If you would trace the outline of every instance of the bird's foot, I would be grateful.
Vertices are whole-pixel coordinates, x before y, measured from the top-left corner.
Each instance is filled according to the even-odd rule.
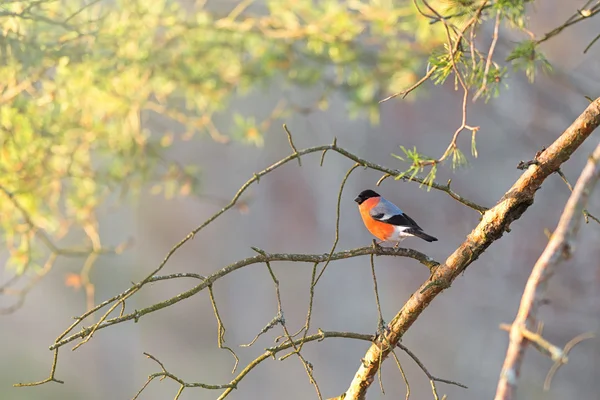
[[[373,248],[377,251],[381,250],[382,248],[381,243],[383,243],[383,241],[378,242],[374,239],[373,238],[372,244]]]

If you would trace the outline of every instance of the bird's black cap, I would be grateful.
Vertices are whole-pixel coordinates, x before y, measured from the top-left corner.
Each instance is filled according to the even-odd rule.
[[[361,204],[366,200],[370,198],[376,197],[380,197],[380,195],[374,191],[369,189],[370,190],[365,190],[360,193],[354,200],[356,202],[360,205]]]

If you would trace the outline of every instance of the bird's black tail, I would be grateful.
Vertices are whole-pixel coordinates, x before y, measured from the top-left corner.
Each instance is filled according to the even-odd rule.
[[[416,229],[409,229],[411,230],[406,230],[403,232],[408,233],[409,233],[426,241],[429,242],[437,241],[438,239],[423,232],[423,231]]]

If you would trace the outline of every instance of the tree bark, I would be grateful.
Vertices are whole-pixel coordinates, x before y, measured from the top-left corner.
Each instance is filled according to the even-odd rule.
[[[585,206],[600,175],[600,145],[598,145],[579,178],[561,216],[557,227],[544,251],[534,266],[523,293],[520,306],[516,317],[510,329],[510,341],[498,385],[495,400],[510,400],[514,398],[524,351],[528,340],[524,337],[523,330],[528,328],[528,322],[535,321],[536,310],[541,301],[547,279],[552,275],[554,266],[569,258],[573,249],[575,236],[580,226]],[[567,357],[561,352],[558,362],[562,362],[562,357]]]
[[[433,299],[449,287],[453,281],[495,241],[501,238],[505,232],[509,230],[511,223],[519,218],[533,202],[535,194],[547,177],[558,170],[562,163],[568,160],[572,154],[600,123],[600,97],[590,104],[587,108],[553,144],[536,156],[527,169],[496,205],[484,214],[481,221],[454,253],[449,256],[445,263],[439,266],[428,280],[417,289],[388,325],[388,328],[369,348],[348,389],[339,399],[350,400],[364,399],[367,391],[382,363],[406,332]]]

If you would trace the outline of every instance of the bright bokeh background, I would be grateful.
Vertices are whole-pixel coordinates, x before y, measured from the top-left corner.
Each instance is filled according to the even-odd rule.
[[[219,209],[251,175],[291,153],[281,122],[288,124],[298,149],[329,143],[337,136],[338,145],[374,162],[395,168],[404,167],[390,153],[399,153],[399,144],[433,156],[443,152],[460,120],[461,96],[450,83],[413,96],[411,101],[393,100],[380,105],[380,124],[374,127],[367,118],[349,119],[343,95],[334,95],[327,110],[289,116],[272,124],[264,136],[264,148],[255,148],[236,142],[225,145],[200,136],[186,142],[175,142],[164,157],[201,168],[201,196],[169,199],[145,191],[138,200],[100,210],[100,234],[106,245],[116,245],[132,237],[135,244],[122,255],[101,256],[92,272],[96,302],[112,297],[154,269],[174,244]],[[82,259],[61,259],[29,294],[21,310],[0,318],[0,398],[10,400],[33,399],[131,399],[158,365],[144,357],[143,351],[158,357],[171,372],[190,382],[221,384],[231,381],[233,361],[228,351],[217,349],[217,326],[206,291],[165,310],[143,317],[137,324],[126,323],[99,331],[90,342],[72,353],[67,345],[60,354],[57,376],[65,385],[52,383],[33,388],[13,389],[12,383],[46,378],[53,357],[47,346],[86,308],[84,293],[65,286],[66,274],[80,272]],[[438,390],[452,399],[492,399],[507,346],[507,333],[497,327],[513,320],[528,274],[548,240],[544,230],[553,230],[570,192],[558,176],[551,176],[537,194],[535,204],[452,285],[431,304],[402,340],[436,376],[466,383],[469,390],[438,384]],[[600,92],[600,44],[583,56],[582,49],[598,33],[596,20],[570,28],[542,46],[555,72],[540,76],[532,86],[522,74],[513,74],[500,98],[469,106],[469,124],[481,127],[478,137],[479,158],[469,157],[470,166],[452,172],[449,166],[440,170],[437,181],[452,179],[454,190],[477,203],[491,207],[520,175],[515,166],[552,142],[589,104],[584,95],[596,98]],[[337,190],[352,161],[330,152],[321,168],[318,153],[304,157],[301,169],[294,161],[268,175],[246,192],[247,214],[235,209],[222,216],[176,253],[162,273],[189,272],[207,275],[239,259],[254,255],[251,245],[269,252],[327,253],[334,239]],[[547,290],[548,303],[540,311],[547,339],[561,347],[577,334],[600,329],[600,227],[594,221],[582,227],[573,258],[559,267]],[[255,264],[225,277],[213,286],[226,331],[226,344],[236,349],[242,367],[270,347],[280,328],[270,331],[249,348],[236,347],[251,340],[277,313],[273,284],[264,265]],[[373,333],[378,325],[368,257],[332,262],[316,289],[312,327],[316,329]],[[460,204],[442,192],[421,190],[417,184],[387,179],[378,190],[406,212],[439,241],[431,244],[416,239],[403,242],[442,262],[478,223],[478,213]],[[554,379],[550,393],[542,392],[543,379],[553,362],[529,347],[519,382],[519,399],[595,399],[599,391],[600,341],[594,338],[577,346]],[[316,398],[299,360],[292,356],[283,362],[268,360],[252,371],[229,397],[233,399]],[[330,339],[304,346],[304,355],[314,366],[314,374],[325,398],[345,392],[369,343],[341,339]],[[428,276],[428,270],[411,259],[379,257],[376,263],[382,311],[388,321]],[[308,299],[311,264],[273,263],[280,282],[285,319],[292,332],[304,324]],[[339,250],[369,245],[371,238],[363,227],[352,198],[361,190],[374,187],[381,174],[358,168],[349,179],[342,197]],[[319,88],[290,93],[276,80],[248,95],[236,97],[231,108],[253,116],[266,117],[283,96],[299,104],[310,104],[320,95]],[[537,3],[529,27],[537,35],[559,25],[574,9],[574,4],[557,0]],[[151,284],[126,304],[129,310],[139,309],[190,288],[195,281],[178,280]],[[406,389],[392,359],[383,365],[384,396],[374,382],[368,399],[403,398]],[[407,356],[399,353],[411,384],[411,398],[424,399],[432,397],[427,378]],[[597,131],[564,166],[563,173],[574,182],[600,137]],[[179,385],[169,380],[151,382],[141,399],[172,399]],[[180,399],[216,398],[221,392],[186,388]],[[214,119],[223,133],[231,129],[233,116],[226,109]],[[150,118],[144,122],[154,135],[163,135],[165,121]],[[500,55],[510,51],[510,31],[498,45]],[[208,3],[215,10],[230,10],[237,2]],[[589,211],[600,215],[600,196],[592,196]],[[491,26],[486,26],[480,40],[490,42]],[[459,144],[468,150],[471,138],[465,134]],[[2,282],[11,274],[0,270]]]

